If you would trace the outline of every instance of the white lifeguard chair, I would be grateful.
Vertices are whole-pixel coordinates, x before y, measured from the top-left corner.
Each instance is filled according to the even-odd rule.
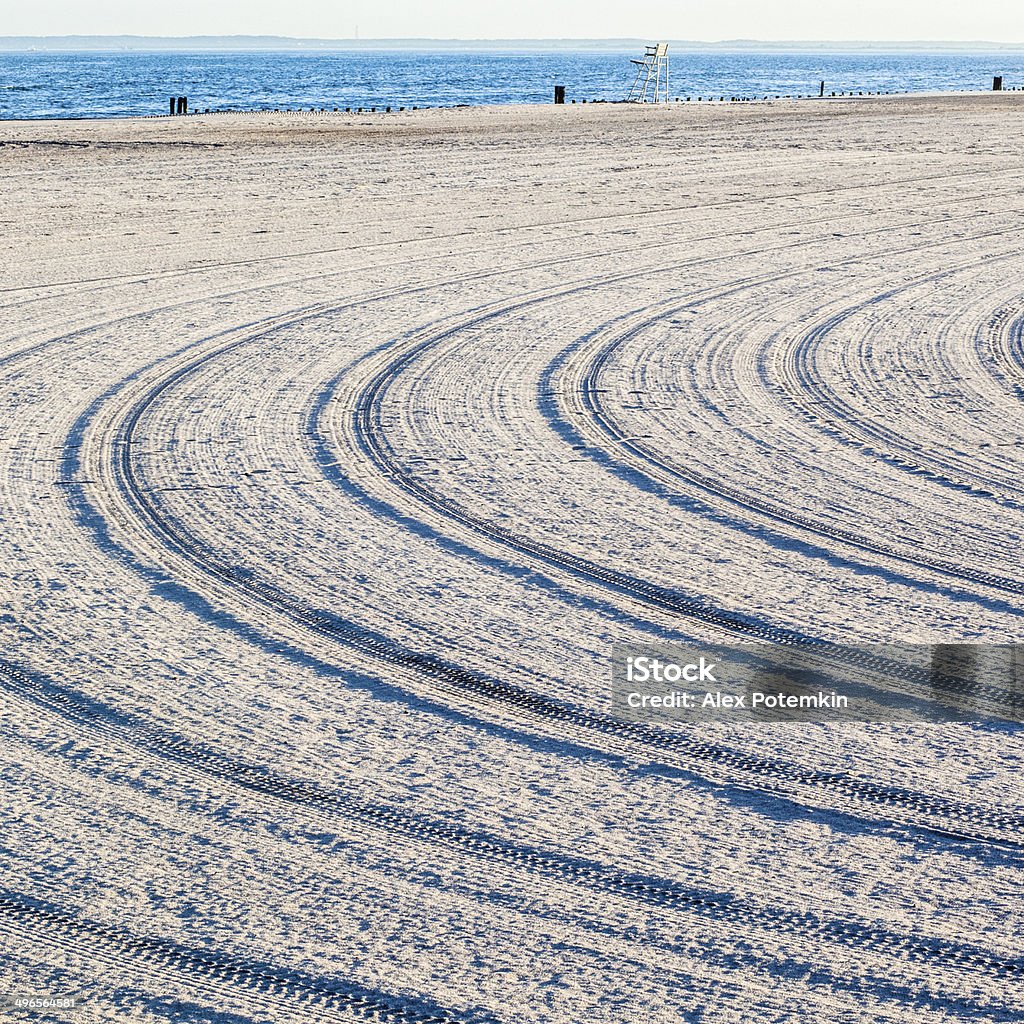
[[[637,72],[635,80],[627,98],[627,102],[668,102],[669,82],[668,43],[658,43],[646,47],[645,56],[640,59],[631,59],[631,63],[637,65]],[[653,83],[653,99],[648,99],[648,91]]]

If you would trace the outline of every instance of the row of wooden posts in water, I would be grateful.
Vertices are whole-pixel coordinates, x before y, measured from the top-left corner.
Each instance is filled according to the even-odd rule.
[[[895,94],[888,91],[855,91],[830,91],[830,98],[851,96],[878,96]],[[554,104],[564,104],[566,92],[564,85],[555,85],[554,90]],[[994,76],[992,91],[1004,91],[1003,76]],[[776,95],[774,99],[794,99],[813,98],[813,94],[800,95],[789,94],[787,95]],[[728,102],[745,102],[756,101],[758,97],[751,98],[731,96]],[[826,81],[820,80],[818,98],[825,98]],[[707,99],[710,103],[715,101],[715,96],[708,96]],[[772,95],[764,95],[763,100],[772,100]],[[726,102],[726,96],[719,96],[719,102]],[[698,96],[697,101],[702,103],[706,97]],[[684,98],[677,96],[674,101],[682,102]],[[691,96],[686,96],[684,101],[691,102]],[[1009,91],[1015,91],[1019,88],[1010,86]],[[572,103],[578,102],[573,98]]]
[[[203,111],[196,108],[191,111],[192,114],[247,113],[327,113],[331,112],[329,107],[310,107],[307,112],[302,108],[284,108],[249,110],[212,110],[208,107]],[[190,113],[187,97],[170,97],[169,106],[169,112],[170,116],[186,115]],[[359,107],[354,109],[350,107],[344,107],[344,113],[377,113],[378,107]],[[395,108],[389,105],[380,109],[386,113],[391,113]],[[431,109],[427,107],[410,106],[409,110]],[[334,106],[332,112],[337,113],[342,112],[340,107]],[[404,106],[399,106],[396,110],[402,112],[408,109]],[[460,107],[468,104],[459,104]]]
[[[172,96],[169,100],[169,113],[172,116],[189,114],[188,98],[183,96],[176,97]],[[841,92],[831,91],[830,97],[891,95],[889,92]],[[565,104],[565,85],[555,85],[554,90],[554,104]],[[994,76],[992,91],[1007,91],[1003,84],[1003,76]],[[774,99],[799,99],[805,97],[792,95],[776,95]],[[825,81],[820,81],[819,98],[825,98]],[[743,97],[731,96],[729,102],[739,102],[750,101]],[[375,107],[364,108],[371,112],[377,112]],[[387,105],[385,112],[391,113],[392,107]],[[727,97],[721,96],[718,102],[725,102]],[[703,102],[704,96],[697,96],[698,102]],[[773,97],[766,95],[762,98],[767,101]],[[350,107],[345,107],[345,113],[352,112]],[[1015,91],[1019,88],[1010,86],[1008,90]],[[707,100],[712,103],[715,97],[709,96]],[[676,97],[676,102],[682,102],[682,97]],[[356,112],[363,113],[365,109],[361,107]],[[686,102],[690,102],[692,97],[686,96]],[[326,112],[328,108],[320,108],[321,112]],[[334,107],[334,112],[340,112],[338,107]],[[399,111],[404,111],[405,107],[399,107]],[[809,93],[806,98],[813,98]],[[572,99],[573,105],[578,101]],[[409,109],[418,110],[415,106]],[[205,113],[211,113],[208,108]],[[315,112],[315,108],[310,109]]]

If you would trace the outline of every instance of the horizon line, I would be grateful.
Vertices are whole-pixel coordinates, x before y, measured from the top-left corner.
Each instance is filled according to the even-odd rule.
[[[285,42],[298,45],[315,44],[345,44],[402,43],[517,44],[521,43],[576,44],[646,44],[652,37],[473,37],[387,36],[367,38],[291,36],[263,33],[168,35],[132,33],[62,33],[52,34],[1,35],[0,43],[47,41],[106,41],[110,40],[174,42],[223,41]],[[750,47],[762,46],[776,48],[783,46],[818,47],[836,46],[903,47],[948,47],[959,48],[981,46],[1024,49],[1024,41],[1004,42],[981,39],[962,40],[936,39],[779,39],[734,38],[715,40],[667,39],[659,37],[658,41],[667,41],[669,45],[718,48],[731,46]]]

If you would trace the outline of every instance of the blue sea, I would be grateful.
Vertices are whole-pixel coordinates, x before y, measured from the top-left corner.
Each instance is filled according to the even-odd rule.
[[[168,96],[187,95],[192,109],[229,110],[470,105],[551,102],[554,84],[565,84],[568,100],[624,100],[634,75],[629,60],[637,52],[448,52],[404,50],[360,51],[308,53],[284,52],[40,52],[0,53],[0,118],[108,117],[167,113]],[[993,75],[1003,74],[1006,87],[1024,85],[1024,53],[985,54],[724,52],[719,51],[671,53],[671,96],[753,97],[816,94],[823,79],[829,92],[991,89]]]

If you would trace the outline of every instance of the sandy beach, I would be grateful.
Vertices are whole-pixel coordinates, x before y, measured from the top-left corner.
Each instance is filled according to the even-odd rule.
[[[1024,736],[1015,724],[700,725],[669,745],[604,722],[613,644],[805,637],[850,642],[1016,642],[1024,626],[1024,92],[801,102],[464,108],[367,115],[274,114],[0,124],[0,397],[0,709],[5,827],[0,850],[0,992],[77,992],[76,1022],[495,1021],[507,1024],[1011,1021],[1023,1000]]]

